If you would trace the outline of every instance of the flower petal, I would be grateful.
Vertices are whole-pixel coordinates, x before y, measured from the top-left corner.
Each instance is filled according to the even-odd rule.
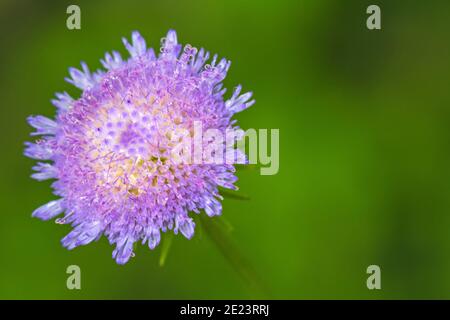
[[[102,64],[105,68],[109,70],[119,68],[123,63],[122,57],[121,56],[119,52],[113,50],[112,55],[110,53],[106,53],[105,55],[105,58],[101,60],[100,60]]]
[[[24,142],[26,147],[24,153],[24,155],[30,158],[41,160],[48,160],[52,158],[53,154],[53,150],[50,148],[45,144],[37,144],[28,142]]]
[[[133,249],[134,239],[131,237],[127,237],[118,242],[112,254],[112,256],[116,261],[119,264],[124,264],[128,262],[133,253]]]
[[[205,200],[205,211],[207,215],[211,217],[214,216],[221,215],[222,211],[222,204],[217,200],[213,198],[208,198],[206,199]]]
[[[48,163],[44,163],[40,162],[36,165],[32,169],[38,172],[32,174],[31,177],[39,181],[55,178],[57,177],[57,171],[55,167]]]
[[[255,100],[248,101],[252,96],[252,92],[248,92],[244,94],[240,95],[239,94],[242,88],[239,84],[235,89],[231,98],[225,102],[225,107],[233,113],[237,113],[246,109],[253,105],[255,102]]]
[[[176,218],[176,229],[180,231],[187,239],[191,239],[194,234],[195,228],[195,224],[192,218],[187,217],[189,216],[181,215],[177,215]]]
[[[90,222],[85,222],[78,225],[67,235],[61,240],[62,245],[68,249],[71,250],[79,246],[88,244],[93,241],[100,237],[103,230],[100,221],[88,221]]]
[[[145,241],[148,241],[148,245],[151,250],[153,250],[160,243],[161,237],[159,229],[158,229],[154,227],[149,227],[146,233],[143,243],[145,243]]]
[[[133,30],[132,35],[132,44],[130,44],[126,38],[122,39],[124,45],[129,52],[132,57],[136,57],[142,55],[146,52],[146,43],[144,39],[140,34],[139,32]]]
[[[52,104],[57,107],[60,111],[64,111],[68,110],[71,106],[74,100],[73,99],[70,95],[65,92],[63,93],[56,93],[56,95],[57,99],[55,99],[51,100]]]
[[[169,30],[165,38],[163,43],[161,56],[174,58],[178,57],[182,47],[181,44],[178,44],[176,32],[173,30]]]
[[[72,84],[80,89],[85,90],[93,87],[95,83],[95,81],[92,76],[90,72],[86,63],[82,62],[81,64],[83,71],[81,71],[75,68],[69,68],[69,73],[71,77],[72,78],[65,78],[66,81]]]
[[[35,210],[32,214],[32,217],[35,217],[43,220],[47,220],[51,219],[60,214],[65,210],[62,206],[62,199],[59,200],[51,201]]]
[[[56,133],[57,127],[57,123],[54,121],[44,116],[39,115],[37,116],[29,116],[27,120],[29,124],[33,127],[37,129],[38,130],[30,135],[53,135]]]

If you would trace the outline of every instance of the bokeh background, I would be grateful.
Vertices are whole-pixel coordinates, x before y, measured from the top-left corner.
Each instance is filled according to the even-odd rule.
[[[269,1],[139,1],[135,0],[81,1],[32,1],[0,0],[0,118],[1,138],[0,176],[0,299],[210,299],[273,298],[277,299],[424,298],[450,298],[450,60],[449,21],[450,3],[446,1],[285,0]],[[29,178],[33,161],[23,156],[23,142],[29,139],[30,128],[24,119],[31,114],[55,115],[50,101],[56,91],[67,91],[77,97],[80,93],[63,80],[69,66],[78,66],[82,59],[93,69],[98,68],[105,51],[116,49],[125,54],[120,38],[138,29],[152,46],[157,46],[170,27],[176,29],[181,42],[204,47],[234,61],[225,84],[230,88],[240,83],[254,94],[257,104],[236,117],[243,128],[280,128],[280,172],[273,176],[260,176],[258,169],[239,172],[241,192],[252,197],[249,201],[224,200],[224,216],[233,227],[230,238],[261,280],[263,290],[256,290],[228,260],[206,234],[199,229],[193,240],[175,237],[164,267],[159,266],[161,247],[152,252],[140,245],[133,260],[123,267],[111,260],[112,249],[104,238],[88,246],[67,251],[58,242],[71,228],[30,218],[33,209],[54,198],[47,182],[37,182]],[[366,27],[366,7],[377,3],[382,9],[382,31],[369,31]],[[369,291],[366,286],[366,268],[372,264],[380,265],[382,274],[382,290]],[[66,287],[66,267],[72,264],[80,265],[83,289],[70,291]],[[81,7],[82,30],[67,30],[66,9],[70,3]]]

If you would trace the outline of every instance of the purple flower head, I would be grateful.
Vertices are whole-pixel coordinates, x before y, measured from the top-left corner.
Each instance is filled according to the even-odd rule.
[[[138,32],[133,32],[131,42],[123,38],[123,42],[131,57],[127,60],[122,58],[118,52],[107,53],[101,61],[106,71],[90,72],[86,64],[82,62],[82,70],[70,68],[67,81],[84,91],[78,100],[73,99],[66,93],[58,93],[52,103],[59,109],[55,120],[42,116],[30,116],[27,122],[37,130],[32,135],[42,136],[36,143],[26,143],[25,155],[41,161],[32,168],[36,171],[32,176],[35,180],[56,179],[52,186],[59,199],[48,203],[33,211],[33,217],[48,220],[64,213],[56,222],[73,225],[73,230],[61,240],[68,250],[98,240],[103,233],[114,246],[113,257],[120,264],[126,263],[133,254],[133,243],[141,241],[153,249],[159,244],[162,232],[172,230],[189,239],[194,235],[195,224],[189,213],[204,210],[208,216],[220,215],[222,210],[218,187],[236,189],[233,163],[193,163],[180,161],[179,154],[172,152],[180,143],[190,146],[195,124],[200,123],[204,131],[208,129],[223,131],[237,128],[232,116],[253,104],[250,93],[240,94],[241,86],[236,88],[230,99],[225,100],[221,83],[231,63],[224,58],[218,62],[216,54],[208,65],[209,53],[204,50],[178,44],[175,31],[169,31],[158,54],[152,49],[146,47],[146,42]],[[221,142],[215,146],[227,150],[231,147]],[[213,140],[200,140],[204,144],[211,144]]]

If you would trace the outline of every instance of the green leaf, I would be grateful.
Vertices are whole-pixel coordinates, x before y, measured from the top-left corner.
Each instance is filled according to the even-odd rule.
[[[227,233],[231,233],[234,229],[233,225],[226,219],[222,216],[214,218],[219,225],[222,230]]]
[[[161,254],[160,256],[159,263],[160,267],[163,267],[165,264],[166,259],[169,252],[172,244],[173,234],[172,232],[168,233],[167,233],[162,242]]]
[[[256,274],[254,269],[229,236],[229,231],[226,226],[229,224],[223,222],[223,217],[217,217],[211,218],[203,214],[200,214],[198,219],[206,233],[237,272],[244,280],[253,292],[258,294],[258,297],[262,295],[267,296],[265,287],[262,284],[261,280]]]
[[[256,164],[236,164],[235,167],[236,170],[239,171],[256,170],[257,170],[260,166]]]
[[[227,198],[237,200],[250,200],[250,197],[246,195],[235,192],[222,189],[218,192],[225,198]]]

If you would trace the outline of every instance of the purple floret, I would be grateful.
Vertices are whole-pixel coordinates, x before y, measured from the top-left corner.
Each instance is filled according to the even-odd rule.
[[[58,93],[52,103],[59,109],[55,120],[40,116],[29,116],[28,123],[37,130],[31,134],[43,136],[35,143],[26,143],[25,156],[42,161],[32,168],[36,171],[32,176],[35,180],[56,179],[52,186],[60,199],[49,202],[34,211],[33,217],[48,220],[65,213],[55,221],[62,224],[72,224],[73,230],[61,241],[68,250],[87,244],[105,235],[114,246],[113,257],[119,264],[125,264],[133,254],[133,244],[139,240],[153,249],[159,244],[162,232],[172,230],[189,239],[194,235],[195,224],[190,214],[204,210],[208,216],[221,215],[222,208],[218,187],[235,189],[236,178],[233,163],[180,163],[172,151],[179,143],[189,139],[196,123],[201,123],[203,130],[216,129],[222,132],[235,128],[232,116],[252,105],[251,93],[240,94],[241,86],[236,87],[230,99],[225,101],[221,83],[230,67],[230,61],[223,59],[217,62],[217,54],[205,69],[210,54],[203,49],[198,50],[189,45],[183,47],[178,43],[175,31],[170,30],[164,40],[158,56],[152,48],[148,49],[142,36],[137,32],[132,33],[131,43],[122,39],[131,56],[128,60],[122,58],[118,52],[107,53],[101,61],[106,70],[91,73],[84,62],[81,70],[70,67],[67,81],[84,91],[79,99],[74,101],[67,93]]]

